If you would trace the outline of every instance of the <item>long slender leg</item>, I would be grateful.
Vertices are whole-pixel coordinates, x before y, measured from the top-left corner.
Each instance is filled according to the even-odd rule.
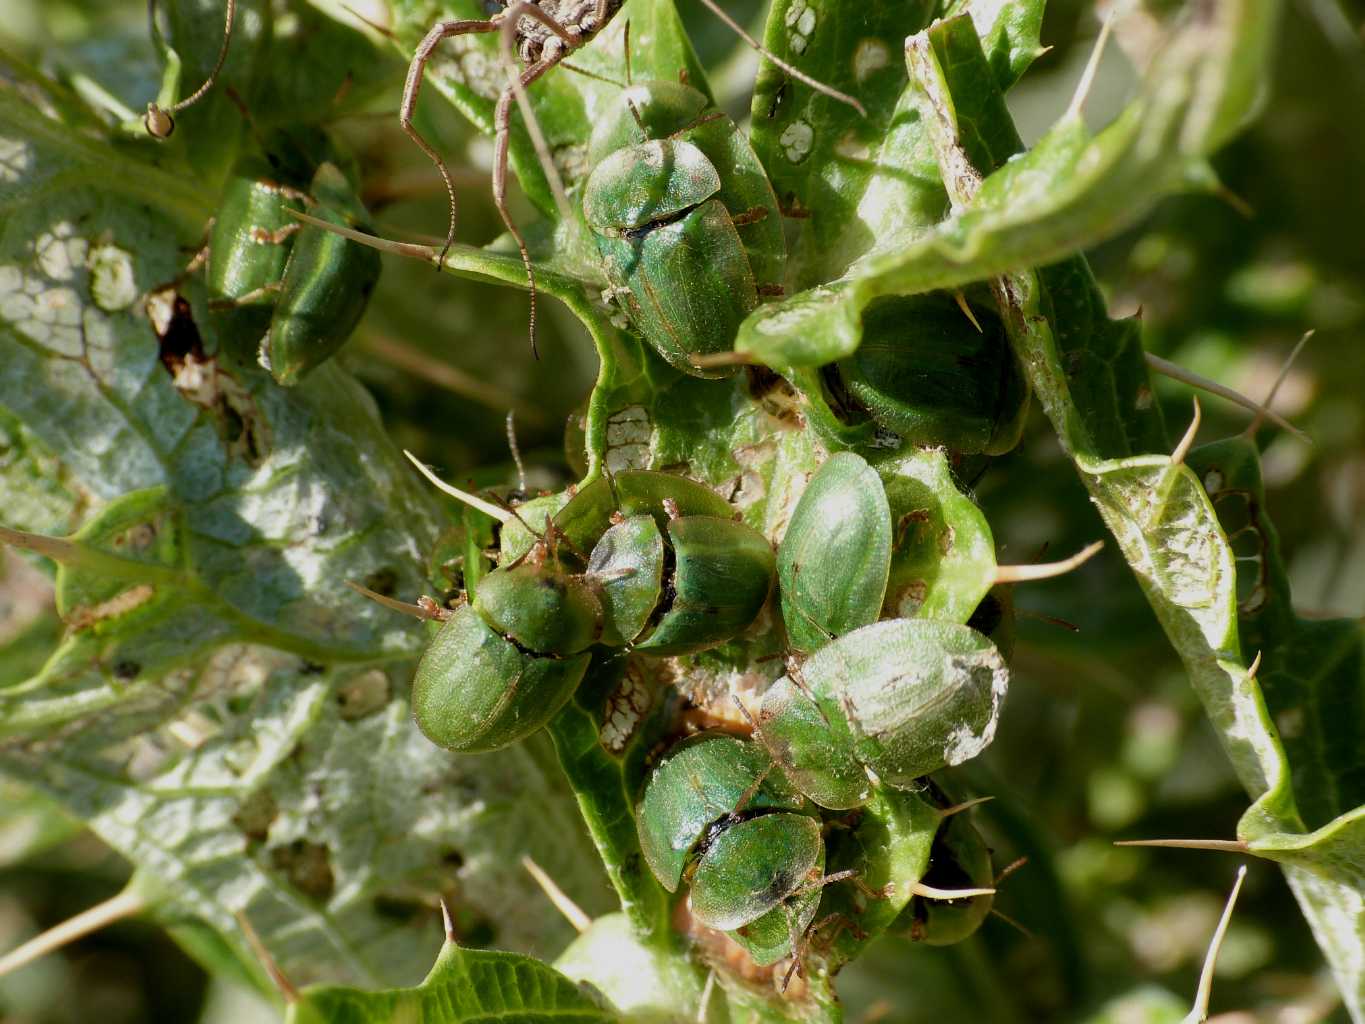
[[[441,21],[431,28],[414,52],[405,83],[399,118],[402,129],[435,164],[442,178],[448,195],[449,207],[449,219],[448,230],[438,266],[442,263],[454,239],[456,227],[456,195],[449,169],[441,156],[413,126],[412,119],[424,77],[424,71],[437,45],[447,38],[465,34],[495,32],[500,27],[497,21],[484,20]]]
[[[510,85],[500,94],[495,111],[494,121],[495,133],[492,197],[504,223],[517,243],[527,276],[530,302],[529,331],[533,354],[538,359],[535,328],[536,322],[536,289],[534,271],[524,237],[514,222],[506,204],[506,194],[511,105],[514,99],[514,91]],[[526,69],[516,80],[524,89],[555,65],[550,61],[542,61]]]
[[[525,86],[516,75],[513,45],[519,20],[523,17],[536,21],[547,27],[563,45],[564,49],[547,57],[543,57],[538,63],[552,66],[560,62],[566,54],[577,49],[584,42],[530,0],[520,0],[507,8],[500,18],[502,28],[500,41],[503,62],[508,71],[508,78],[539,161],[545,173],[561,217],[567,221],[572,215],[563,182],[530,103]]]
[[[164,109],[158,106],[155,102],[149,103],[143,123],[150,136],[160,140],[168,138],[175,128],[174,115],[199,101],[215,83],[225,63],[231,39],[233,22],[235,16],[236,0],[227,0],[225,7],[225,23],[223,40],[214,66],[207,79],[191,95]],[[166,46],[156,21],[156,0],[148,0],[148,15],[153,38],[159,49]]]

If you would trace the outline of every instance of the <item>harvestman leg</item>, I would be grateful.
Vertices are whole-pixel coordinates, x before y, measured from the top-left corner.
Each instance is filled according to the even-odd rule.
[[[441,155],[424,138],[411,123],[424,77],[425,69],[436,47],[445,39],[466,34],[490,33],[498,30],[499,22],[488,20],[453,20],[439,22],[431,28],[415,50],[405,82],[399,117],[401,128],[435,164],[442,178],[448,195],[449,207],[448,233],[439,259],[442,263],[454,239],[456,228],[456,194],[449,170]]]
[[[536,287],[533,267],[524,237],[515,223],[506,204],[507,176],[511,108],[516,92],[510,84],[500,95],[495,109],[494,122],[495,135],[492,192],[495,205],[507,229],[517,243],[529,285],[529,331],[533,355],[538,358],[535,329],[536,321]],[[516,80],[518,86],[523,89],[530,85],[558,63],[558,59],[538,62],[519,74]]]

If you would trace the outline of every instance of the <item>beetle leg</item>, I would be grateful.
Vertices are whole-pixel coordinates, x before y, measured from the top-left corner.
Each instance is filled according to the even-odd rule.
[[[456,195],[450,172],[442,157],[413,126],[412,121],[426,66],[439,43],[447,38],[465,34],[494,32],[499,28],[499,22],[487,20],[452,20],[439,22],[432,27],[416,48],[407,73],[399,114],[399,122],[403,130],[435,164],[442,178],[447,192],[449,205],[449,223],[446,237],[437,266],[439,268],[453,242],[456,228]]]

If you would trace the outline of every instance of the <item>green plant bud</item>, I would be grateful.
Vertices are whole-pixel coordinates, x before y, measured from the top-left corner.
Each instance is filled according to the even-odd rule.
[[[628,518],[608,529],[592,550],[587,572],[589,581],[597,587],[603,609],[602,643],[619,647],[635,640],[646,627],[661,599],[665,558],[665,544],[658,525],[651,515],[639,514]]]
[[[778,552],[778,568],[782,609],[792,649],[805,654],[854,629],[876,622],[881,612],[892,556],[892,522],[886,494],[877,472],[855,453],[843,452],[831,456],[816,471],[797,504]]]
[[[668,522],[668,537],[675,558],[670,587],[666,586],[661,614],[654,629],[636,648],[654,655],[673,655],[699,651],[734,637],[752,624],[767,601],[775,576],[775,558],[770,543],[762,534],[732,519],[707,516],[685,516]]]
[[[770,757],[760,746],[721,732],[703,732],[678,744],[654,767],[636,813],[641,853],[656,878],[670,893],[677,890],[695,848],[713,825],[736,812],[747,793],[753,792],[743,810],[749,813],[778,810],[799,812],[808,806],[779,770],[774,770]]]
[[[474,606],[492,628],[525,650],[538,654],[557,656],[576,654],[596,642],[602,631],[603,612],[599,600],[587,582],[554,566],[527,562],[510,569],[498,569],[485,576],[480,582]]]
[[[590,658],[586,653],[563,659],[529,655],[490,627],[473,607],[467,605],[457,609],[438,631],[420,660],[412,687],[412,708],[417,725],[432,742],[454,752],[478,752],[494,750],[525,738],[546,724],[570,699],[586,671]]]

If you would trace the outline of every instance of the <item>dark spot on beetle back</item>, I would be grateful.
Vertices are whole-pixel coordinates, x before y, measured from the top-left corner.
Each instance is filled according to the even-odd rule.
[[[141,666],[137,662],[130,660],[120,660],[113,666],[113,672],[116,678],[127,681],[136,678],[141,670]]]

